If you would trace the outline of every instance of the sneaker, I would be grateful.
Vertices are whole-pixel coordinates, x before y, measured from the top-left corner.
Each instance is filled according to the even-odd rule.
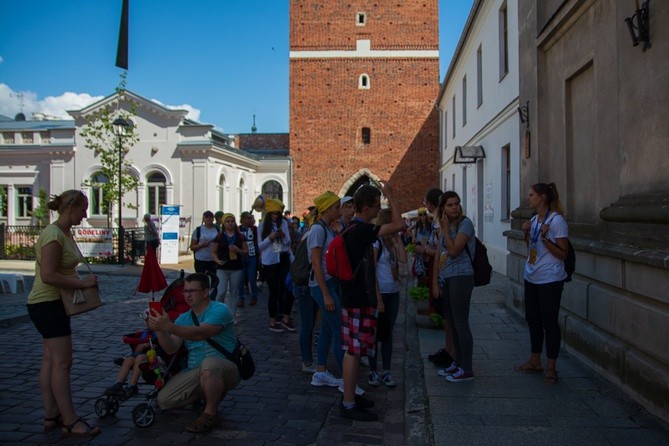
[[[460,382],[471,381],[475,378],[472,372],[468,372],[461,368],[459,368],[456,372],[444,378],[449,382],[455,383]]]
[[[378,421],[378,415],[367,411],[367,410],[356,405],[356,406],[351,409],[348,409],[342,404],[340,408],[339,416],[343,418],[359,421]]]
[[[120,382],[116,382],[115,384],[109,387],[105,390],[104,394],[108,396],[121,396],[125,395],[125,392],[124,383]]]
[[[295,332],[296,330],[296,328],[292,320],[290,320],[286,322],[283,321],[279,324],[285,329],[291,332]]]
[[[312,373],[312,374],[316,372],[316,367],[314,363],[312,362],[308,364],[306,363],[302,363],[302,372],[308,373]]]
[[[362,356],[360,359],[360,364],[365,365],[363,366],[369,367],[369,360],[367,356]]]
[[[373,408],[375,406],[375,402],[369,399],[362,396],[355,395],[355,402],[356,406],[365,409],[369,408]]]
[[[439,369],[437,373],[439,376],[446,377],[450,375],[451,375],[459,370],[459,367],[454,361],[450,366],[445,368]]]
[[[440,367],[448,367],[455,361],[446,350],[443,348],[435,353],[428,356],[428,360],[430,360],[435,366]]]
[[[130,397],[136,395],[138,392],[138,386],[136,385],[130,385],[132,386],[128,386],[125,391],[125,396],[129,398]]]
[[[282,326],[278,323],[273,323],[275,324],[270,324],[269,329],[270,331],[275,332],[283,332],[284,330]]]
[[[366,392],[356,384],[355,393],[355,395],[361,396]],[[340,393],[344,393],[344,389],[343,380],[341,380],[341,384],[338,386],[338,390]]]
[[[327,371],[323,372],[315,372],[312,377],[311,384],[313,386],[320,387],[324,386],[333,387],[343,386],[342,380],[333,376],[330,372]]]
[[[368,384],[372,386],[379,386],[381,383],[379,375],[376,371],[372,371],[369,373],[368,380]]]
[[[382,373],[381,382],[388,387],[394,387],[398,384],[394,381],[390,371],[387,370]]]

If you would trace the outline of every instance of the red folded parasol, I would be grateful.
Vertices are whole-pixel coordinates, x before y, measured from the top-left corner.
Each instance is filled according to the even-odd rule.
[[[166,279],[158,263],[155,251],[152,246],[148,245],[145,256],[143,269],[137,291],[144,293],[153,293],[165,289],[167,285]]]

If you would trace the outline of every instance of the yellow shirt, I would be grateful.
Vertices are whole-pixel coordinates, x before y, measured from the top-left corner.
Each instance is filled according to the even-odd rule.
[[[74,241],[67,236],[55,225],[51,224],[44,229],[37,240],[35,247],[37,260],[35,267],[35,278],[33,286],[28,298],[28,304],[32,304],[52,301],[60,299],[59,288],[42,282],[40,267],[42,255],[42,247],[54,241],[58,243],[61,247],[61,257],[56,268],[57,272],[66,276],[77,277],[76,267],[81,261],[80,254]]]

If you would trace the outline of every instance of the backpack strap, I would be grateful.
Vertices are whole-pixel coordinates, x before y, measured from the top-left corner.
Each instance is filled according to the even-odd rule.
[[[201,236],[201,226],[198,226],[196,229],[196,240],[198,244],[199,244]]]

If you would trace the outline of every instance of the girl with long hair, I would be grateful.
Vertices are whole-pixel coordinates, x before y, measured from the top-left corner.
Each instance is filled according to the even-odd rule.
[[[469,323],[469,317],[471,297],[474,286],[474,273],[472,260],[475,255],[475,232],[473,222],[464,215],[458,194],[453,191],[447,191],[441,196],[437,212],[442,234],[435,260],[433,283],[434,297],[444,299],[444,313],[452,328],[456,354],[455,360],[449,367],[438,370],[438,374],[450,382],[472,381],[474,377],[472,364],[473,348],[473,339]]]
[[[216,300],[220,302],[224,301],[229,286],[231,298],[230,309],[235,305],[239,307],[244,307],[244,301],[239,298],[239,290],[243,275],[243,266],[242,257],[248,253],[248,246],[243,236],[237,227],[234,215],[226,212],[223,217],[223,229],[214,240],[211,250],[213,259],[217,266],[216,274],[219,280],[218,294]]]
[[[531,344],[530,360],[514,369],[523,372],[542,373],[541,355],[545,338],[547,361],[544,383],[555,384],[558,380],[558,373],[556,369],[556,360],[560,351],[561,335],[558,318],[564,281],[567,276],[564,265],[568,250],[568,226],[562,214],[562,208],[555,184],[538,183],[530,187],[527,199],[529,205],[537,214],[522,226],[528,246],[528,253],[524,276],[525,318],[528,324]]]

